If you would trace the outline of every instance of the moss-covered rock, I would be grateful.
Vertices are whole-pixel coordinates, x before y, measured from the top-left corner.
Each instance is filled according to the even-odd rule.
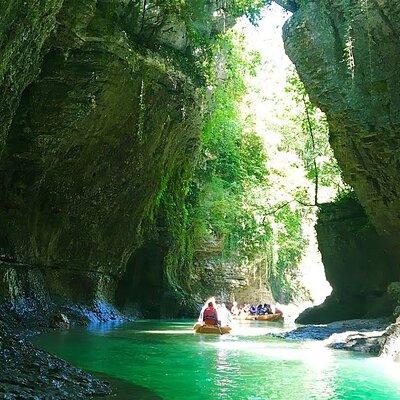
[[[0,290],[7,299],[49,293],[53,296],[83,301],[99,298],[112,299],[116,284],[135,250],[140,247],[149,226],[153,224],[162,195],[172,179],[177,189],[182,186],[181,179],[191,165],[197,149],[201,124],[203,90],[190,75],[190,63],[183,57],[164,49],[162,55],[146,49],[123,29],[131,15],[128,2],[98,2],[87,0],[78,2],[70,0],[65,2],[58,15],[54,12],[53,19],[57,18],[58,28],[46,45],[46,51],[38,78],[30,69],[30,80],[17,87],[28,86],[19,97],[15,94],[19,107],[10,115],[11,125],[7,133],[0,164],[0,221],[1,225],[0,244],[2,265]],[[46,35],[37,34],[24,38],[32,48],[50,35],[52,27],[46,26]],[[12,17],[26,30],[25,20],[17,13]],[[5,97],[17,90],[5,88]],[[26,79],[16,74],[15,79]],[[39,66],[39,52],[36,56]]]
[[[352,185],[360,201],[379,235],[384,236],[392,248],[393,256],[400,260],[399,240],[400,232],[400,186],[399,182],[400,116],[400,99],[399,95],[400,79],[396,68],[400,61],[400,45],[397,39],[400,31],[400,3],[391,0],[367,1],[324,0],[318,1],[298,1],[300,6],[284,29],[285,49],[295,65],[311,99],[327,114],[330,128],[330,141],[347,182]]]
[[[56,17],[64,0],[37,0],[26,2],[22,0],[6,0],[1,3],[0,32],[0,90],[1,94],[0,103],[0,153],[7,138],[9,127],[12,121],[22,93],[27,86],[35,79],[40,70],[42,59],[48,48],[47,40],[56,27]]]

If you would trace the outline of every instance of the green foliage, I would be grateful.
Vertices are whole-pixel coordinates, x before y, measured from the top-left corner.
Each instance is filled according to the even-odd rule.
[[[280,228],[276,234],[276,240],[279,250],[277,255],[278,259],[269,272],[269,278],[274,296],[284,302],[289,302],[293,297],[293,293],[294,289],[293,284],[297,284],[298,267],[308,242],[304,236],[302,229],[302,225],[304,214],[303,210],[299,207],[291,208],[289,204],[279,210],[275,215],[275,222],[279,224]]]
[[[327,120],[325,115],[311,103],[304,86],[296,73],[293,69],[288,75],[286,91],[292,98],[298,111],[297,113],[291,116],[293,122],[301,129],[293,131],[287,131],[284,135],[283,148],[294,150],[303,162],[307,174],[307,178],[313,181],[317,180],[317,186],[322,187],[332,188],[337,192],[346,191],[347,189],[341,178],[341,173],[329,144],[329,132]]]
[[[240,104],[246,92],[245,77],[252,73],[258,56],[244,51],[241,36],[229,32],[219,38],[213,47],[215,57],[211,67],[214,74],[210,76],[210,84],[214,85],[210,114],[205,124],[202,140],[203,145],[201,157],[191,189],[192,213],[195,240],[198,246],[211,241],[222,244],[220,255],[225,262],[231,261],[237,263],[254,258],[257,252],[270,235],[269,225],[258,221],[258,205],[251,197],[251,188],[258,184],[265,184],[267,176],[265,152],[260,138],[252,132],[245,132],[245,123],[239,109]]]
[[[267,5],[271,4],[271,0],[231,0],[227,2],[227,7],[228,13],[235,17],[246,15],[252,23],[256,24],[260,16],[260,12],[263,7]]]
[[[354,191],[351,187],[345,187],[343,190],[339,191],[334,199],[334,203],[346,202],[347,201],[350,199],[352,199],[358,202],[358,199]]]
[[[187,302],[196,293],[206,293],[211,282],[204,268],[199,269],[195,255],[211,245],[213,253],[218,252],[216,259],[225,262],[233,261],[237,264],[251,256],[270,233],[268,225],[258,223],[254,208],[248,206],[255,202],[246,198],[245,194],[248,186],[263,180],[266,175],[265,154],[261,140],[252,132],[245,133],[245,123],[238,108],[247,88],[243,77],[253,74],[259,58],[258,54],[245,51],[241,36],[229,30],[222,30],[222,34],[216,35],[221,26],[221,19],[229,25],[233,18],[246,14],[255,21],[263,1],[227,1],[223,9],[216,13],[215,18],[210,18],[210,2],[203,0],[169,1],[152,1],[161,11],[155,14],[150,13],[152,9],[146,9],[143,32],[149,34],[145,29],[147,22],[161,24],[176,17],[185,22],[191,45],[190,53],[194,55],[194,61],[201,70],[210,90],[210,100],[202,138],[202,147],[194,177],[190,183],[185,203],[185,196],[169,178],[161,189],[156,202],[160,204],[159,215],[163,216],[160,223],[168,234],[169,250],[166,257],[166,277],[176,293],[178,301]],[[223,272],[222,266],[214,272],[215,276]],[[164,20],[157,20],[162,15]]]
[[[211,2],[207,0],[132,0],[133,15],[132,20],[136,20],[136,34],[139,40],[156,46],[159,51],[166,46],[163,41],[159,42],[158,34],[163,31],[168,32],[172,25],[184,31],[188,40],[185,54],[191,61],[196,72],[208,76],[209,70],[214,58],[215,45],[221,45],[221,35],[229,34],[229,29],[239,17],[246,16],[252,23],[256,24],[260,16],[261,11],[264,6],[272,2],[268,0],[226,0],[219,2]],[[176,53],[176,49],[170,48],[171,53]],[[125,29],[131,30],[128,23]]]
[[[294,207],[282,200],[272,207],[269,201],[273,192],[281,190],[269,181],[270,172],[267,167],[268,158],[265,145],[254,129],[255,122],[251,116],[244,113],[241,108],[245,98],[249,91],[249,79],[254,76],[260,60],[259,54],[245,50],[242,36],[227,31],[213,46],[214,61],[209,65],[209,86],[213,88],[209,115],[204,126],[201,155],[190,189],[189,202],[189,212],[193,230],[194,250],[198,252],[207,249],[208,253],[205,263],[213,263],[239,268],[253,278],[253,283],[261,287],[271,288],[277,300],[289,302],[301,289],[297,281],[297,269],[307,243],[303,236],[302,227],[303,218],[302,209]],[[296,195],[301,198],[300,190]]]
[[[191,34],[198,37],[198,49],[206,49],[206,57],[200,58],[209,90],[209,103],[201,140],[202,144],[195,172],[190,184],[185,204],[180,207],[168,205],[172,221],[174,212],[183,208],[186,220],[178,222],[174,235],[180,235],[173,250],[169,254],[169,279],[174,282],[183,282],[188,270],[191,278],[183,283],[189,292],[194,291],[211,294],[210,290],[224,291],[224,272],[238,270],[248,278],[255,289],[271,289],[276,301],[287,302],[304,295],[305,291],[299,282],[299,266],[308,245],[308,240],[303,230],[306,219],[315,215],[316,207],[309,207],[312,183],[318,180],[319,186],[337,193],[344,187],[328,141],[328,129],[325,116],[311,104],[302,84],[293,71],[288,71],[288,82],[284,99],[277,103],[278,119],[282,122],[276,126],[266,126],[266,132],[260,132],[258,117],[252,115],[262,95],[251,87],[252,78],[259,73],[260,54],[247,50],[242,36],[231,29],[209,41],[201,31],[205,26],[195,25]],[[279,138],[273,148],[267,147],[260,135],[265,136],[271,129]],[[231,7],[231,14],[241,13],[250,2],[235,2],[236,11]],[[186,267],[176,268],[177,262]],[[193,3],[192,7],[204,7]],[[193,8],[192,13],[200,13]]]

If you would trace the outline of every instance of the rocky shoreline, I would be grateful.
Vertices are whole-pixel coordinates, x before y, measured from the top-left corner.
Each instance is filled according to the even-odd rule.
[[[278,337],[288,340],[311,340],[324,341],[327,346],[336,349],[360,352],[376,356],[385,355],[396,361],[400,358],[398,348],[398,342],[400,342],[400,325],[399,321],[392,324],[390,319],[386,318],[378,319],[359,319],[339,321],[321,325],[305,325],[281,334],[271,334],[271,336]]]
[[[90,396],[104,396],[111,393],[110,385],[95,378],[89,374],[50,354],[35,348],[25,339],[19,339],[10,335],[4,337],[2,333],[1,340],[0,361],[2,366],[0,370],[0,397],[7,400],[16,399],[78,399]]]
[[[33,332],[37,333],[57,328],[52,327],[52,315],[59,315],[60,311],[54,304],[45,312],[31,314],[29,321],[26,313],[17,313],[14,306],[8,304],[0,306],[0,398],[9,400],[20,399],[54,399],[64,400],[111,395],[111,385],[107,382],[103,381],[59,358],[34,347],[29,341],[29,337]],[[81,306],[67,307],[70,312],[68,317],[73,325],[80,325],[91,322],[104,322],[123,318],[116,310],[106,304],[95,303],[92,309]],[[28,305],[25,311],[38,306],[33,304]],[[64,312],[66,307],[62,307]]]

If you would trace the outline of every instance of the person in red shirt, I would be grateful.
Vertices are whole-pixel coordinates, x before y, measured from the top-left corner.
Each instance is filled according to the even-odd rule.
[[[206,325],[218,325],[218,316],[217,311],[214,307],[213,303],[209,301],[208,306],[204,311],[203,316],[203,320]]]

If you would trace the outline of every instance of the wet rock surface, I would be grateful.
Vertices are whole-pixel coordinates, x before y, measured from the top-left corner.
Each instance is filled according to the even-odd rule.
[[[161,400],[164,398],[149,388],[134,384],[133,383],[120,378],[116,378],[108,375],[104,373],[96,373],[95,376],[101,379],[110,383],[113,389],[112,394],[101,399],[108,400],[131,400],[135,399],[146,400]]]
[[[396,323],[389,325],[384,331],[378,330],[377,331],[361,332],[340,335],[332,335],[328,341],[328,346],[337,349],[357,351],[368,353],[375,356],[381,356],[386,357],[394,361],[400,361],[400,324],[398,319]]]
[[[359,333],[351,334],[347,336],[343,339],[333,339],[333,342],[329,344],[329,347],[336,349],[343,350],[356,351],[370,354],[376,356],[380,354],[384,342],[384,338],[381,332],[367,334]]]
[[[68,318],[62,313],[57,313],[53,315],[51,323],[52,328],[67,330],[70,328],[70,323]]]
[[[104,396],[111,393],[111,387],[108,383],[103,381],[57,357],[36,348],[29,342],[28,335],[43,330],[53,322],[51,316],[47,316],[46,312],[40,313],[38,307],[36,313],[32,313],[32,302],[25,300],[25,314],[21,312],[22,308],[21,303],[17,309],[10,304],[0,305],[0,398],[7,399],[78,399],[96,396]],[[109,320],[110,313],[101,314],[101,310],[91,310],[91,316],[98,315],[97,323]],[[84,309],[82,307],[80,317],[72,321],[74,325],[90,321],[85,315]],[[57,325],[57,329],[64,329],[67,321],[63,318],[62,326]],[[55,315],[58,322],[63,314],[58,311]],[[80,316],[77,310],[75,316]]]
[[[382,319],[377,319],[367,320],[359,319],[333,322],[325,325],[305,325],[283,334],[275,335],[276,336],[291,340],[325,340],[332,336],[332,335],[347,332],[361,332],[384,331],[390,323],[390,319],[384,318]]]
[[[390,325],[385,332],[383,336],[384,340],[382,344],[380,355],[387,357],[395,361],[400,361],[400,322],[399,317],[395,324]]]
[[[114,301],[114,292],[136,250],[151,236],[159,210],[161,197],[173,187],[173,200],[183,202],[187,177],[191,173],[199,145],[206,90],[192,58],[186,56],[184,45],[186,33],[181,31],[181,15],[173,19],[166,7],[150,6],[145,18],[139,16],[139,2],[82,0],[78,1],[48,0],[27,5],[22,1],[5,0],[5,16],[0,22],[1,59],[0,64],[0,85],[2,92],[0,107],[0,299],[47,296],[76,303],[88,304],[98,298]],[[153,17],[165,23],[155,29]],[[199,10],[213,19],[213,10]],[[156,16],[149,16],[154,8],[158,10]]]
[[[110,394],[111,390],[110,385],[95,378],[89,374],[56,357],[35,348],[26,340],[7,335],[1,332],[1,339],[0,360],[1,364],[0,373],[0,397],[6,399],[79,399],[89,396]]]
[[[355,235],[349,236],[351,226],[341,225],[341,235],[331,235],[328,224],[321,228],[321,233],[326,235],[325,250],[329,253],[333,248],[337,253],[336,259],[329,254],[331,266],[336,262],[336,271],[330,267],[330,274],[342,274],[343,279],[337,291],[333,283],[333,295],[323,306],[307,311],[298,321],[302,323],[329,322],[341,318],[362,318],[380,315],[378,310],[390,310],[384,297],[385,283],[398,280],[400,257],[400,221],[398,217],[400,208],[399,151],[400,137],[399,133],[400,119],[399,75],[396,71],[399,63],[399,41],[395,40],[400,32],[399,15],[400,3],[389,0],[366,2],[359,0],[350,2],[321,0],[297,2],[298,6],[284,28],[284,39],[286,52],[295,65],[312,102],[322,109],[326,114],[329,125],[329,139],[345,181],[352,186],[371,224],[352,229]],[[377,314],[373,314],[368,307],[372,302]],[[343,283],[355,286],[349,292]],[[351,311],[346,315],[336,310]],[[326,267],[326,257],[322,256]]]
[[[340,0],[322,0],[318,1],[301,1],[298,8],[284,28],[285,51],[294,63],[312,101],[326,113],[330,130],[330,142],[347,183],[351,185],[378,233],[385,238],[393,254],[399,262],[400,248],[398,239],[400,232],[400,197],[399,162],[398,151],[400,142],[399,127],[400,117],[399,76],[397,69],[400,57],[398,36],[400,31],[400,3],[392,0],[384,0],[369,2],[358,0],[347,2]]]
[[[334,349],[360,352],[375,356],[385,356],[395,361],[400,361],[400,322],[390,324],[390,318],[381,318],[379,319],[359,319],[340,321],[335,322],[324,325],[307,325],[299,327],[291,331],[281,334],[271,334],[271,336],[278,337],[288,340],[311,340],[324,341],[327,346]]]

